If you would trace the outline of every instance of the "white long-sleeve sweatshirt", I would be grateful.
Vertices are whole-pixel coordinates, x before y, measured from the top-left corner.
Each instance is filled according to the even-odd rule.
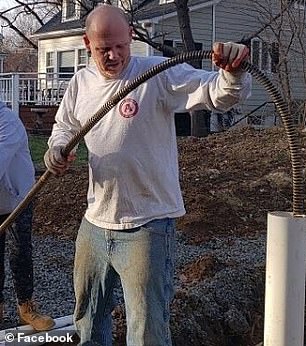
[[[24,127],[21,121],[16,114],[9,109],[4,103],[0,101],[0,215],[10,214],[14,209],[25,196],[33,185],[35,180],[35,176],[34,167],[32,162],[28,145],[28,138]]]
[[[223,71],[213,72],[197,70],[186,64],[181,64],[164,71],[142,84],[123,99],[91,129],[85,137],[85,141],[89,154],[89,172],[88,205],[85,216],[91,223],[104,228],[117,230],[137,227],[154,219],[179,217],[185,213],[179,182],[177,150],[174,113],[198,109],[219,110],[227,110],[250,95],[250,76],[245,73],[237,77]],[[56,115],[56,120],[48,146],[65,145],[80,128],[119,90],[148,69],[165,59],[158,57],[132,57],[126,69],[118,79],[105,79],[95,67],[88,67],[81,70],[72,78]]]

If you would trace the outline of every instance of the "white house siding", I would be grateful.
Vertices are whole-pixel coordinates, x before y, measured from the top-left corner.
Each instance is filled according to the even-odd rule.
[[[131,53],[132,55],[141,56],[147,56],[148,54],[148,45],[145,43],[138,41],[133,41],[131,47]]]
[[[75,36],[71,36],[63,37],[48,39],[42,39],[38,41],[38,72],[46,72],[46,53],[52,51],[56,53],[63,51],[78,49],[84,49],[84,44],[82,39],[82,35],[77,35]],[[56,60],[54,65],[57,65]],[[57,54],[55,54],[55,60],[56,58]]]
[[[81,34],[77,36],[63,37],[60,38],[44,39],[38,41],[38,72],[46,72],[46,53],[51,51],[55,52],[55,58],[58,52],[76,49],[81,49],[85,48]],[[146,56],[147,54],[147,49],[146,44],[138,41],[133,41],[131,47],[131,51],[133,55]]]

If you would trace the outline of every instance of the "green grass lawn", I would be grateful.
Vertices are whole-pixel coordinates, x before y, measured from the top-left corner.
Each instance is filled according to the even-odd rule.
[[[47,142],[49,137],[48,136],[36,135],[30,135],[28,136],[29,140],[29,143],[32,159],[34,163],[35,164],[39,165],[43,165],[43,157],[48,148]],[[74,164],[79,165],[86,164],[87,162],[87,150],[83,141],[81,141],[78,148],[77,153],[77,158]]]

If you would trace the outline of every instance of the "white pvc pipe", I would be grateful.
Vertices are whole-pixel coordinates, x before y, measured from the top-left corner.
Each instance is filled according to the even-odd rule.
[[[274,212],[268,214],[267,252],[266,259],[266,279],[265,302],[264,342],[264,346],[304,346],[304,315],[305,293],[305,271],[306,249],[306,236],[305,217],[294,217],[290,212]]]

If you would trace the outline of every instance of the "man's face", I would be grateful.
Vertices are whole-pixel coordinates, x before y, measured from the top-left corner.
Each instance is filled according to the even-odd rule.
[[[128,63],[130,58],[130,46],[132,34],[131,29],[124,26],[119,26],[105,32],[100,32],[96,31],[85,34],[84,41],[87,49],[91,51],[91,55],[100,73],[105,77],[111,79],[118,78],[121,73]]]

